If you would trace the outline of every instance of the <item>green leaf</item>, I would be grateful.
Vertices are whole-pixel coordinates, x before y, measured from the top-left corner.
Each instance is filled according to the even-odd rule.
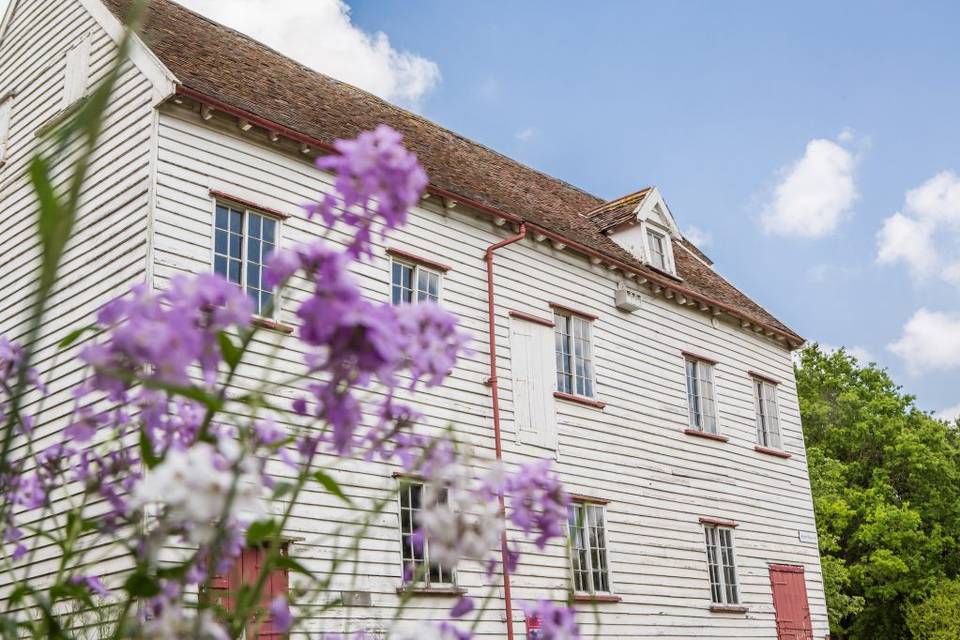
[[[279,530],[279,524],[273,519],[268,520],[259,520],[252,523],[247,530],[247,542],[248,546],[259,546],[273,537]]]
[[[56,602],[62,599],[73,600],[77,600],[90,607],[94,606],[90,593],[86,587],[80,584],[72,584],[68,582],[62,582],[56,584],[51,587],[50,592],[51,602]]]
[[[291,493],[295,489],[295,484],[290,482],[277,482],[274,487],[273,495],[274,499],[279,499]]]
[[[10,594],[8,598],[8,606],[13,609],[23,598],[35,592],[28,584],[22,583],[16,586]]]
[[[305,575],[312,578],[313,574],[305,567],[297,561],[288,556],[282,555],[278,555],[272,558],[272,564],[277,568],[284,569]]]
[[[124,584],[124,588],[131,597],[144,598],[152,597],[159,594],[161,590],[159,583],[156,579],[148,575],[144,571],[140,570],[128,577]]]
[[[311,477],[322,485],[325,489],[339,498],[347,504],[351,504],[350,500],[343,491],[337,481],[323,471],[318,470],[311,475]]]
[[[97,329],[97,325],[88,325],[71,331],[65,338],[58,343],[59,348],[63,349],[69,347],[82,337],[86,333]]]
[[[149,470],[157,466],[160,461],[153,448],[153,444],[145,430],[141,429],[139,439],[141,459]]]
[[[218,342],[225,361],[231,369],[235,369],[239,363],[243,353],[241,349],[237,347],[225,331],[220,331],[218,334]]]

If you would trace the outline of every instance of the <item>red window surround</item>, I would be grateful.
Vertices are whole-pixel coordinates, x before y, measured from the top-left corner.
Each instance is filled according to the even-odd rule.
[[[779,380],[768,375],[755,371],[751,370],[747,373],[752,377],[776,385],[782,384]]]
[[[234,598],[243,584],[254,585],[268,553],[266,547],[251,547],[244,549],[231,570],[226,576],[214,576],[211,580],[211,588],[213,600],[218,601],[224,609],[232,610],[234,606]],[[278,595],[286,595],[288,591],[288,572],[284,569],[273,569],[268,576],[261,591],[260,605],[264,610],[264,618],[248,622],[246,635],[247,639],[270,640],[278,640],[285,636],[274,627],[267,608],[271,601]],[[286,555],[286,546],[282,551]]]
[[[685,358],[700,361],[712,365],[718,364],[718,361],[716,359],[709,357],[696,353],[688,351],[681,351],[681,355]]]
[[[712,517],[704,516],[699,518],[699,523],[714,526],[735,528],[739,525],[736,521]]]
[[[526,313],[521,311],[511,310],[508,314],[513,317],[549,327],[555,327],[555,324],[553,320]]]
[[[391,248],[387,248],[386,253],[391,256],[443,272],[447,272],[451,270],[451,266],[415,254],[401,249]]]
[[[729,437],[724,435],[712,433],[691,428],[686,428],[682,430],[684,434],[696,437],[712,440],[719,442],[725,442],[729,441]]]
[[[241,198],[218,190],[210,189],[209,192],[215,199],[224,201],[225,204],[235,204],[253,210],[254,212],[263,214],[277,218],[281,220],[285,220],[291,217],[289,214],[267,207],[257,204],[247,199]]]
[[[554,309],[574,315],[593,321],[599,319],[596,315],[581,311],[561,303],[551,302],[550,301],[549,306]]]

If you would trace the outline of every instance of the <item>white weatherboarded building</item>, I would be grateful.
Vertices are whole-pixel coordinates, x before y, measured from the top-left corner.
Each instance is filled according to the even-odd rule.
[[[489,457],[499,430],[508,464],[551,456],[589,531],[576,531],[573,555],[561,543],[529,554],[512,581],[512,624],[507,624],[503,589],[477,631],[489,638],[525,637],[518,600],[576,598],[583,631],[607,638],[824,638],[827,621],[811,496],[790,352],[803,340],[716,274],[708,258],[680,235],[667,204],[653,187],[607,203],[362,92],[304,68],[256,42],[164,0],[155,0],[109,111],[106,135],[94,163],[74,241],[40,339],[39,366],[54,376],[49,400],[59,409],[37,430],[42,443],[54,443],[72,407],[65,389],[82,375],[76,360],[54,359],[56,342],[103,303],[139,281],[160,289],[175,273],[219,270],[259,296],[259,253],[315,238],[319,229],[299,209],[331,182],[311,164],[333,141],[385,122],[402,132],[427,169],[432,186],[407,227],[378,248],[378,259],[357,269],[368,297],[401,302],[435,296],[475,336],[475,354],[461,363],[445,385],[420,398],[428,427],[449,425]],[[0,33],[0,332],[22,339],[38,247],[32,235],[34,206],[24,170],[41,134],[86,94],[108,68],[122,30],[123,0],[12,0]],[[345,599],[352,603],[307,622],[306,631],[342,630],[344,620],[376,630],[388,624],[403,589],[402,511],[417,506],[409,494],[378,516],[364,541],[356,576],[344,575],[321,600]],[[318,487],[289,527],[291,555],[320,571],[335,553],[327,534],[354,515]],[[429,585],[414,585],[406,617],[443,617],[457,592],[482,597],[483,572],[465,565],[454,575],[433,571]],[[293,294],[282,302],[257,348],[271,376],[298,369]],[[396,489],[393,467],[356,461],[341,466],[335,476],[360,506]],[[487,247],[513,239],[492,253],[493,280],[487,276]],[[495,338],[495,366],[490,370],[491,338]],[[41,575],[52,559],[36,563]],[[493,336],[488,328],[491,291]]]

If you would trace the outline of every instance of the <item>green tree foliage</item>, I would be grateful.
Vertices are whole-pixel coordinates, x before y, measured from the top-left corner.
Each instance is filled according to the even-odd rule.
[[[843,351],[827,354],[814,345],[801,351],[796,374],[817,522],[831,630],[835,637],[854,639],[960,638],[956,625],[960,598],[954,582],[960,577],[960,430],[917,409],[913,397],[902,393],[885,371],[873,366],[862,367]]]
[[[906,613],[907,625],[915,640],[955,640],[960,638],[960,580],[946,580],[941,583],[922,600],[908,606]]]

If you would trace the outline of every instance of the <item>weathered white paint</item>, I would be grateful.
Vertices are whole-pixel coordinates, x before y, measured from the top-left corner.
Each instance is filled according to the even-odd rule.
[[[649,288],[552,243],[529,238],[496,253],[496,326],[506,462],[517,464],[550,454],[570,492],[609,500],[606,515],[611,581],[622,602],[581,606],[584,631],[608,638],[775,638],[767,563],[804,564],[816,637],[826,634],[826,615],[817,549],[798,540],[798,531],[816,531],[790,354],[773,340],[651,293]],[[51,380],[52,418],[38,428],[38,448],[53,443],[71,408],[67,388],[82,376],[70,354],[55,356],[54,344],[105,300],[143,279],[160,288],[176,273],[210,271],[214,188],[293,215],[283,225],[281,245],[310,241],[321,231],[298,207],[330,187],[329,177],[317,172],[297,149],[213,113],[211,119],[173,104],[152,108],[175,81],[147,51],[123,78],[85,197],[86,204],[41,336],[40,364]],[[0,170],[0,267],[0,331],[17,338],[25,332],[30,276],[37,262],[37,245],[31,238],[32,195],[21,177],[38,129],[57,115],[63,52],[83,34],[93,31],[91,81],[101,77],[115,48],[116,26],[86,10],[93,0],[21,0],[10,16],[0,48],[0,93],[16,89],[9,159]],[[492,426],[487,366],[484,249],[515,231],[459,205],[452,209],[430,198],[412,213],[410,224],[386,243],[440,259],[454,267],[443,277],[443,302],[475,337],[474,354],[462,360],[445,385],[417,397],[427,430],[453,425],[459,438],[473,445],[480,466],[492,457]],[[307,623],[307,631],[341,630],[348,618],[354,626],[385,627],[394,614],[400,578],[399,526],[391,466],[354,460],[331,460],[331,472],[356,505],[350,510],[316,486],[309,487],[287,533],[298,539],[291,552],[308,566],[323,571],[344,545],[332,535],[359,516],[371,518],[357,561],[340,570],[329,592],[314,594],[319,601],[333,601],[344,590],[370,593],[370,607],[335,609]],[[599,317],[594,324],[597,398],[607,405],[602,409],[548,397],[541,403],[517,398],[524,379],[531,395],[554,386],[549,364],[551,329],[541,326],[524,341],[510,310],[551,318],[548,302],[561,302]],[[747,614],[712,614],[701,515],[735,520],[740,588]],[[731,439],[724,444],[682,434],[688,420],[683,350],[716,359],[715,378],[719,431]],[[541,553],[530,547],[514,583],[514,599],[565,598],[570,566],[563,544],[553,544]],[[303,370],[301,348],[293,337],[265,332],[235,382],[239,389],[254,388],[262,376],[278,381]],[[782,380],[778,398],[786,460],[757,453],[751,369]],[[389,259],[380,245],[375,260],[354,269],[366,295],[377,301],[389,300]],[[403,617],[440,618],[453,602],[440,597],[415,597]],[[502,607],[495,602],[484,615],[477,632],[488,638],[504,637]],[[485,594],[483,569],[464,565],[458,572],[458,583],[480,598]],[[293,325],[295,304],[307,294],[305,282],[295,282],[276,318]],[[626,287],[644,300],[639,309],[629,314],[614,308],[616,287]],[[517,348],[532,343],[541,345],[523,372]],[[269,399],[285,407],[298,390],[284,386]],[[43,574],[55,559],[47,553],[34,568]],[[518,432],[517,423],[530,425],[534,439]],[[278,463],[271,468],[279,477],[289,472]],[[524,627],[517,607],[515,629]],[[330,241],[344,242],[341,230]]]
[[[155,85],[132,63],[126,63],[106,118],[101,145],[94,154],[76,225],[76,232],[63,258],[62,276],[50,298],[50,305],[37,342],[36,363],[50,390],[43,402],[46,408],[32,443],[16,442],[13,456],[28,456],[57,442],[73,405],[69,390],[82,379],[74,348],[62,354],[55,345],[72,329],[89,322],[99,305],[144,279],[146,266],[147,214],[150,200],[149,163],[155,144]],[[0,244],[0,334],[23,340],[30,324],[31,294],[39,262],[39,245],[35,236],[36,212],[32,190],[25,176],[30,155],[47,143],[37,134],[63,119],[66,90],[80,96],[102,79],[116,58],[116,41],[78,0],[18,0],[6,14],[0,42],[0,95],[13,92],[6,160],[0,167]],[[30,571],[42,581],[56,572],[57,551],[49,545],[41,545]],[[108,583],[120,564],[109,556],[97,565]],[[73,62],[73,86],[67,86],[68,50],[78,46],[86,48]],[[56,162],[56,176],[61,185],[66,178],[69,156]],[[29,396],[24,409],[37,409],[39,397]],[[62,502],[54,495],[56,512]]]
[[[514,464],[550,454],[515,428],[514,381],[525,376],[511,365],[518,339],[510,309],[550,318],[549,301],[563,302],[600,317],[594,324],[598,398],[608,405],[602,410],[556,399],[554,412],[559,470],[571,491],[606,499],[611,568],[621,602],[597,604],[600,626],[596,626],[586,604],[583,625],[605,637],[702,637],[705,628],[712,637],[775,637],[767,562],[805,564],[813,618],[818,637],[827,632],[817,549],[798,543],[797,530],[815,528],[789,352],[772,341],[728,323],[713,324],[708,313],[651,295],[648,290],[586,259],[531,239],[498,252],[496,270],[499,377],[503,401],[505,459]],[[242,134],[233,123],[170,107],[161,112],[156,231],[156,287],[176,272],[208,270],[212,204],[210,188],[236,193],[271,208],[290,211],[329,187],[329,180],[292,153],[281,153],[265,138]],[[438,428],[450,422],[481,456],[492,457],[492,428],[485,365],[485,278],[481,258],[486,246],[511,234],[461,206],[451,211],[428,200],[389,243],[454,265],[443,281],[444,302],[477,338],[475,354],[456,368],[448,384],[418,398],[428,426]],[[381,514],[367,536],[356,580],[344,574],[336,589],[370,591],[373,605],[311,621],[310,629],[337,629],[345,617],[376,625],[391,615],[400,578],[398,527],[396,511]],[[738,571],[747,614],[718,614],[709,612],[709,585],[700,515],[737,520]],[[717,360],[715,376],[720,432],[731,438],[724,444],[683,435],[687,422],[683,350],[694,351]],[[289,533],[305,538],[292,551],[310,565],[321,569],[336,550],[324,536],[355,515],[318,493],[315,506],[302,508]],[[786,461],[753,451],[756,435],[750,370],[763,371],[784,381],[779,390],[784,446],[794,456]],[[513,582],[516,599],[566,596],[569,565],[563,545],[552,545],[544,554],[533,552]],[[349,462],[334,474],[360,506],[372,504],[394,486],[389,466]],[[389,260],[380,246],[376,260],[355,270],[368,297],[384,301],[389,297]],[[256,366],[274,376],[299,368],[295,339],[272,336],[286,346],[271,363],[269,344],[258,345]],[[284,223],[284,244],[306,241],[320,233],[317,226],[297,213]],[[645,299],[641,309],[629,315],[614,309],[615,287],[631,287]],[[437,598],[416,598],[406,616],[441,615],[450,602]],[[467,566],[459,571],[458,581],[474,595],[482,595],[483,575]],[[303,283],[296,283],[277,318],[292,325],[295,302],[304,295]],[[503,637],[501,614],[494,607],[479,629],[491,637]],[[281,403],[295,394],[283,391],[276,400]]]

